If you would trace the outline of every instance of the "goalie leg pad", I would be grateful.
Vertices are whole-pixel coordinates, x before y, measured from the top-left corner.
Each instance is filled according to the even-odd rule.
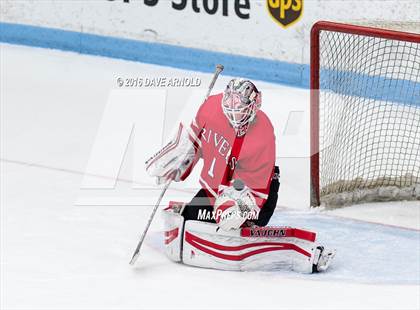
[[[298,272],[307,273],[325,271],[329,266],[335,254],[335,250],[327,250],[315,242],[316,234],[308,231],[287,227],[249,227],[238,230],[226,231],[221,230],[216,224],[190,220],[185,222],[184,217],[180,215],[185,204],[170,202],[170,206],[162,211],[165,223],[165,254],[172,260],[194,266],[224,270],[234,270],[238,271],[255,270],[291,269]]]
[[[308,273],[312,273],[312,268],[314,261],[316,246],[315,240],[293,234],[294,229],[289,227],[280,228],[276,227],[256,228],[267,232],[272,231],[270,238],[268,233],[260,235],[243,233],[246,229],[233,231],[225,231],[218,229],[217,225],[210,223],[205,223],[197,221],[187,221],[185,225],[183,244],[183,248],[182,259],[184,263],[189,265],[224,270],[233,270],[244,271],[249,270],[280,269],[291,269],[299,272]],[[274,232],[281,232],[275,236]]]
[[[164,241],[165,253],[167,257],[176,262],[180,262],[181,260],[182,243],[184,226],[184,217],[180,214],[185,204],[181,203],[174,202],[170,202],[168,207],[162,211],[162,215],[164,219]]]

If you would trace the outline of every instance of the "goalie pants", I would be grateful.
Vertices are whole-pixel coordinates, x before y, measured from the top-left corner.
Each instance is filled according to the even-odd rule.
[[[279,168],[275,165],[274,173],[271,181],[269,194],[267,199],[260,212],[258,219],[253,221],[256,225],[261,226],[266,226],[275,210],[278,198],[278,192],[280,184],[279,181]],[[202,188],[189,203],[185,207],[181,215],[187,220],[198,220],[198,215],[204,211],[205,213],[213,211],[213,207],[210,202],[207,192]],[[203,220],[201,219],[199,220],[207,222],[215,223],[214,219]]]

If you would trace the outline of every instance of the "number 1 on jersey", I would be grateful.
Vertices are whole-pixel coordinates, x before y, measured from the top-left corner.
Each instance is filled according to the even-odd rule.
[[[212,161],[211,165],[208,171],[208,175],[213,178],[214,178],[214,169],[216,158],[214,157]]]

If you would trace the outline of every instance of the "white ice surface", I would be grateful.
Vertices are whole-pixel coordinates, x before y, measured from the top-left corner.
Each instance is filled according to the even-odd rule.
[[[400,226],[413,229],[420,231],[420,203],[417,201],[402,201],[400,202],[378,203],[366,203],[348,207],[344,207],[333,210],[326,210],[325,214],[332,214],[336,216],[378,223],[395,226]]]
[[[296,211],[280,208],[273,217],[271,224],[296,226],[316,230],[321,241],[338,249],[337,259],[329,272],[324,274],[304,275],[278,270],[271,272],[225,272],[195,268],[172,263],[161,252],[158,232],[162,229],[160,216],[155,220],[138,264],[134,269],[128,265],[133,249],[151,211],[151,204],[160,190],[133,190],[130,185],[130,167],[130,163],[123,165],[116,189],[110,192],[80,190],[83,174],[110,89],[115,88],[116,75],[193,75],[208,80],[210,75],[155,66],[55,51],[5,45],[0,45],[1,59],[1,278],[1,309],[201,309],[218,308],[241,309],[420,309],[420,231],[337,218],[334,214],[418,229],[418,205],[383,207],[352,207],[325,213],[321,211]],[[144,202],[141,206],[77,205],[81,197],[89,197],[92,192],[105,198],[133,196],[140,197]],[[193,193],[193,183],[187,191],[169,190],[162,204],[174,197],[188,200]],[[286,98],[306,98],[304,91],[280,87]],[[307,183],[298,170],[306,167],[288,166],[289,171],[295,171],[294,179]],[[297,201],[305,199],[297,186],[289,194]]]

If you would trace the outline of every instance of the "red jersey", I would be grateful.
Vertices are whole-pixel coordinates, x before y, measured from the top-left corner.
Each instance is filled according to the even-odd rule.
[[[234,129],[224,115],[221,105],[223,94],[219,94],[210,97],[201,105],[191,125],[190,137],[199,147],[195,163],[199,158],[203,158],[203,167],[200,177],[200,183],[210,196],[217,197],[219,185],[231,185],[231,179],[241,179],[252,191],[260,208],[262,207],[268,196],[275,162],[275,137],[273,127],[269,119],[263,111],[258,111],[255,119],[249,126],[248,130],[244,136],[237,137]]]

